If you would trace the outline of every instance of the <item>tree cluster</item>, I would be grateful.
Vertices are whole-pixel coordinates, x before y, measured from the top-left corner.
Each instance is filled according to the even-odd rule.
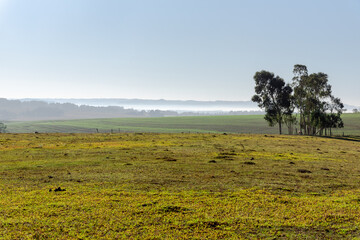
[[[282,134],[282,124],[284,123],[288,126],[289,134],[293,134],[294,125],[299,124],[299,134],[316,135],[324,135],[331,134],[331,128],[342,128],[344,125],[341,116],[344,106],[340,99],[333,96],[331,86],[328,82],[328,75],[322,72],[309,74],[306,65],[295,65],[293,70],[294,76],[291,84],[286,84],[283,79],[267,71],[256,72],[254,77],[255,83],[255,94],[251,100],[257,102],[259,107],[265,110],[266,113],[265,118],[268,122],[270,126],[279,125],[279,133]],[[299,120],[296,118],[299,114]]]

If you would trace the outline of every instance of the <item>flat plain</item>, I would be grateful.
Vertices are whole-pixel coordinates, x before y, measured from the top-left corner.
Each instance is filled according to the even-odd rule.
[[[360,139],[356,137],[346,138],[323,138],[319,137],[241,134],[187,133],[170,134],[148,133],[84,134],[0,134],[0,239],[356,239],[360,239]]]
[[[237,116],[206,116],[184,117],[139,118],[123,118],[101,119],[72,120],[54,121],[18,122],[12,122],[6,123],[8,127],[8,131],[14,133],[48,132],[49,133],[63,132],[70,133],[86,133],[105,132],[147,132],[170,133],[192,132],[193,133],[221,133],[225,132],[229,133],[262,134],[274,134],[278,133],[277,127],[269,127],[265,120],[263,115],[241,115]],[[338,129],[333,129],[333,134],[338,135],[360,135],[360,114],[343,114],[342,117],[346,128]],[[287,133],[286,125],[284,126],[283,133]]]

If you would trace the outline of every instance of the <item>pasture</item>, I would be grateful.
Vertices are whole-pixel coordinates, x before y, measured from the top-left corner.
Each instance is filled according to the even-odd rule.
[[[278,127],[269,127],[263,115],[241,115],[239,116],[207,116],[185,117],[140,118],[124,118],[102,119],[69,120],[57,121],[18,122],[12,122],[6,123],[8,127],[8,131],[14,133],[31,133],[35,131],[53,133],[59,132],[68,133],[90,133],[100,132],[146,132],[169,133],[179,133],[183,132],[202,133],[224,133],[222,132],[233,133],[262,134],[274,134],[278,133]],[[346,128],[340,129],[333,129],[333,134],[338,135],[360,135],[360,114],[343,114],[342,117]],[[287,133],[286,125],[282,130]]]
[[[232,134],[190,134],[129,133],[103,134],[0,134],[0,239],[222,239],[339,239],[360,238],[360,144],[358,138],[341,139],[299,136]]]

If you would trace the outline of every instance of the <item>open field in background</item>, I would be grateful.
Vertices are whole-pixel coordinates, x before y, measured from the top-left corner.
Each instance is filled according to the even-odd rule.
[[[339,239],[360,238],[360,141],[355,138],[351,140],[301,136],[217,134],[188,134],[123,133],[119,134],[0,134],[0,235],[4,239],[85,239],[89,238],[108,239],[252,239]]]
[[[126,118],[104,119],[73,120],[61,121],[48,121],[26,122],[11,122],[7,123],[9,132],[19,133],[40,132],[60,132],[69,133],[73,132],[78,133],[95,133],[97,128],[101,132],[110,132],[111,128],[115,132],[145,132],[174,133],[187,132],[220,133],[224,132],[231,133],[249,133],[272,134],[278,133],[278,127],[269,127],[262,115],[242,115],[240,116],[208,116],[186,117],[143,118]],[[342,116],[346,127],[342,129],[334,129],[332,134],[341,135],[360,135],[360,114],[343,114]],[[285,126],[283,130],[285,134],[287,130]]]

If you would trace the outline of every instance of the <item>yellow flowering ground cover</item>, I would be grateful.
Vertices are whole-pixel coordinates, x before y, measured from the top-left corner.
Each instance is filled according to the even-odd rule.
[[[0,134],[0,239],[353,239],[360,238],[360,143],[356,139],[339,139],[299,136],[216,134],[181,134],[124,133],[120,134]]]

